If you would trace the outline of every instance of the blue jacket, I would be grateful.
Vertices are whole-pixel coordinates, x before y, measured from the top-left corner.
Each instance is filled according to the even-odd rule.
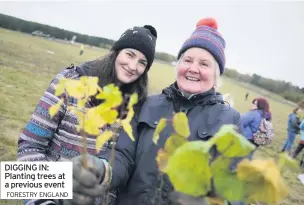
[[[301,141],[304,141],[304,121],[303,119],[300,125],[301,135]]]
[[[300,122],[300,121],[296,114],[292,113],[288,116],[288,126],[287,131],[289,132],[296,133],[298,134],[300,130],[299,128]]]
[[[263,111],[259,110],[252,110],[243,114],[241,117],[243,125],[244,132],[244,136],[248,139],[253,139],[253,134],[258,131],[259,126],[263,117]]]

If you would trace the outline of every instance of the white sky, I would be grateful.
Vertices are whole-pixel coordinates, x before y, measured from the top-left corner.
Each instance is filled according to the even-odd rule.
[[[227,62],[226,67],[233,68],[242,73],[256,73],[273,79],[289,81],[304,88],[304,60],[304,2],[298,1],[227,1],[204,1],[168,0],[162,1],[158,0],[152,1],[143,0],[133,1],[122,0],[80,1],[63,0],[49,1],[0,1],[0,13],[10,15],[27,20],[38,22],[85,34],[99,36],[117,40],[122,33],[128,28],[137,25],[142,26],[146,24],[152,25],[157,29],[158,37],[156,50],[169,53],[176,56],[182,44],[190,35],[199,19],[205,17],[214,17],[218,23],[218,30],[224,37],[226,41],[226,54]]]

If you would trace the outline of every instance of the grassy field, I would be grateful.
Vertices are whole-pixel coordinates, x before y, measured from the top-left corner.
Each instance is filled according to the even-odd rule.
[[[72,63],[76,64],[102,56],[107,51],[96,48],[86,48],[83,55],[79,57],[79,47],[67,44],[64,44],[16,32],[0,29],[0,161],[16,160],[16,142],[20,133],[30,117],[39,99],[55,74]],[[287,117],[293,107],[271,100],[270,104],[273,115],[273,120],[276,133],[276,137],[273,143],[267,147],[263,148],[258,151],[257,156],[271,157],[275,157],[283,144],[286,134]],[[149,72],[150,81],[149,86],[150,93],[156,93],[174,81],[174,67],[156,62]],[[221,88],[221,93],[231,93],[234,99],[235,107],[242,113],[247,111],[251,106],[251,99],[260,95],[250,90],[250,99],[244,102],[244,97],[247,90],[239,86],[232,79],[223,78],[223,84]],[[291,172],[285,172],[284,176],[291,189],[289,197],[280,204],[284,205],[297,205],[304,204],[303,186],[296,178],[297,173]],[[1,200],[0,204],[20,204],[20,201],[8,200]]]

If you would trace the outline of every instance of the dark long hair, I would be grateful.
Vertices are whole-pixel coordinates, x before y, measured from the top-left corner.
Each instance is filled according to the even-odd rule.
[[[258,109],[263,111],[264,116],[267,120],[271,120],[272,116],[272,115],[270,111],[270,107],[268,101],[264,98],[255,98],[252,102],[252,103],[256,102],[257,108]]]
[[[111,51],[105,56],[92,61],[88,62],[90,66],[89,67],[87,75],[91,76],[95,76],[99,77],[99,81],[98,83],[100,87],[103,87],[111,83],[118,84],[118,80],[116,75],[115,64],[116,57],[117,57],[120,51]],[[138,105],[142,104],[145,99],[147,98],[148,90],[147,92],[148,78],[148,68],[146,68],[144,72],[138,79],[131,83],[122,85],[120,88],[124,95],[127,94],[131,94],[135,92],[138,94]]]

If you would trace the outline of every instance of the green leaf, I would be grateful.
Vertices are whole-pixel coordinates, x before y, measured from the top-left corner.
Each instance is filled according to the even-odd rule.
[[[190,131],[188,123],[188,119],[185,113],[181,112],[180,113],[176,113],[173,117],[173,126],[176,133],[186,138],[190,135]]]
[[[225,156],[230,158],[235,157],[239,157],[248,156],[255,148],[255,146],[251,143],[243,136],[237,132],[236,133],[235,126],[233,125],[225,125],[221,127],[221,128],[215,136],[209,140],[211,143],[216,145],[218,151]]]
[[[204,195],[211,190],[211,171],[209,165],[209,160],[210,156],[208,152],[210,148],[210,144],[206,142],[198,141],[194,141],[192,142],[188,142],[184,144],[175,151],[173,155],[169,157],[167,166],[166,171],[176,191],[184,193],[195,197]]]
[[[179,135],[175,134],[173,134],[166,140],[164,148],[166,152],[170,155],[172,155],[175,151],[177,149],[182,145],[188,141],[183,137]]]
[[[242,201],[244,197],[245,184],[244,181],[241,181],[237,179],[237,177],[236,173],[232,173],[229,168],[231,163],[231,159],[220,156],[211,164],[211,169],[213,176],[213,180],[216,192],[219,195],[225,199],[229,201]]]

